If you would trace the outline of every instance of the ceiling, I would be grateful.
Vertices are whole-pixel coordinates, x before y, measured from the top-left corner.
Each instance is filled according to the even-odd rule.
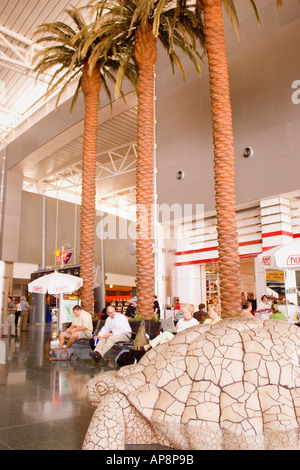
[[[34,34],[38,25],[45,22],[62,21],[69,21],[64,11],[71,2],[64,0],[2,0],[0,6],[0,88],[1,97],[0,118],[0,139],[5,142],[8,133],[37,109],[44,104],[43,98],[48,84],[49,75],[44,75],[36,81],[36,75],[33,71],[32,59],[38,47],[34,42]],[[85,0],[76,0],[71,3],[76,7],[84,6]]]
[[[37,78],[33,70],[32,59],[38,46],[34,42],[34,34],[37,26],[45,22],[63,21],[70,22],[65,10],[68,6],[80,7],[86,4],[86,0],[74,0],[70,2],[66,0],[2,0],[0,7],[0,142],[2,148],[9,144],[20,127],[43,109],[47,113],[47,101],[45,95],[50,74]],[[136,124],[137,108],[135,99],[123,112],[100,123],[98,129],[97,158],[97,195],[98,207],[107,208],[107,204],[112,208],[127,207],[130,212],[129,218],[133,217],[135,201]],[[46,153],[33,163],[29,157],[15,167],[14,171],[21,169],[24,180],[24,189],[36,192],[46,192],[47,195],[73,201],[80,202],[81,184],[81,161],[83,138],[83,126],[81,132],[70,141],[62,142],[59,148],[51,153]],[[72,86],[63,95],[60,103],[72,96]],[[48,100],[54,102],[55,97],[51,96]]]
[[[45,101],[45,94],[50,75],[44,75],[38,79],[35,75],[31,61],[37,47],[34,43],[34,33],[38,25],[45,22],[69,21],[65,11],[68,6],[80,7],[87,3],[86,0],[74,0],[70,2],[66,0],[1,0],[0,7],[0,147],[4,148],[31,126],[54,109],[55,96]],[[111,209],[121,207],[128,208],[132,219],[134,211],[135,195],[136,129],[137,101],[133,91],[126,106],[116,106],[117,111],[112,113],[101,109],[98,131],[97,156],[97,195],[98,207],[105,208],[108,204]],[[53,145],[54,139],[36,153],[25,156],[22,161],[16,164],[12,170],[22,172],[24,183],[24,189],[80,203],[81,183],[81,162],[83,135],[83,126],[81,121],[72,134],[61,133],[58,144]],[[242,23],[253,13],[249,0],[239,0],[237,4],[239,17]],[[68,102],[75,88],[71,85],[61,98],[61,103]],[[262,9],[270,4],[274,4],[274,0],[257,0],[257,5]],[[159,73],[169,66],[168,61],[160,60],[157,66]],[[229,19],[224,17],[225,29],[232,28]],[[284,3],[284,8],[291,6]]]

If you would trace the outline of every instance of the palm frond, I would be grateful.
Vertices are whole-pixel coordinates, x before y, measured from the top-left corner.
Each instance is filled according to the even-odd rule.
[[[71,114],[75,106],[78,99],[79,94],[81,89],[82,83],[82,76],[81,76],[78,81],[77,87],[73,96],[70,109],[70,112]]]
[[[109,90],[108,81],[118,82],[117,87],[120,95],[122,95],[119,71],[120,65],[120,52],[116,44],[112,43],[110,35],[111,25],[105,23],[101,29],[101,33],[95,33],[96,27],[96,22],[101,20],[104,9],[108,5],[107,1],[103,0],[100,9],[94,12],[94,20],[89,23],[84,19],[84,10],[92,11],[92,2],[85,8],[71,8],[65,11],[72,20],[71,26],[60,21],[52,23],[45,23],[39,26],[35,34],[41,36],[36,39],[36,43],[45,44],[44,48],[37,51],[33,59],[34,71],[39,75],[47,72],[51,74],[46,94],[46,98],[58,91],[57,105],[65,87],[74,80],[78,80],[77,87],[71,105],[71,112],[74,107],[81,89],[83,68],[85,62],[89,59],[89,73],[92,73],[94,67],[99,67],[105,90],[111,102],[111,94]],[[122,75],[122,80],[126,75],[135,87],[137,76],[133,72],[132,67],[127,62]],[[115,0],[111,0],[108,11],[116,4]],[[120,41],[123,36],[119,30]]]
[[[257,20],[257,22],[260,24],[261,23],[259,13],[256,5],[254,0],[250,0],[250,2],[252,6],[256,16]],[[281,0],[277,0],[277,5],[282,2]]]
[[[94,32],[95,36],[94,41],[98,35],[99,41],[94,48],[90,58],[90,67],[93,67],[99,54],[106,54],[113,43],[123,58],[118,71],[116,95],[122,82],[126,68],[135,61],[134,53],[135,33],[140,24],[142,28],[147,23],[152,25],[154,34],[163,45],[169,55],[173,71],[175,66],[184,77],[184,70],[178,53],[174,49],[181,49],[192,61],[198,73],[200,73],[200,65],[202,58],[198,50],[203,50],[204,42],[203,24],[196,15],[196,5],[181,5],[179,0],[174,7],[174,1],[168,0],[113,0],[106,3],[107,8],[105,12],[95,23]],[[102,8],[104,0],[89,2],[95,14],[97,7]]]
[[[238,30],[239,22],[235,6],[234,0],[223,0],[223,4],[228,15],[230,19],[236,34],[239,39],[239,32]],[[252,0],[249,1],[252,2]]]
[[[66,11],[73,20],[79,30],[83,30],[85,28],[86,24],[86,23],[79,9],[75,8],[71,8],[73,9],[67,9]]]

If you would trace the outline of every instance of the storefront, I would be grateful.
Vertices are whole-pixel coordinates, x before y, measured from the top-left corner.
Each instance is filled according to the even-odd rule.
[[[276,247],[265,252],[259,255],[258,258],[265,272],[266,288],[266,294],[271,297],[275,297],[280,305],[280,309],[285,313],[289,321],[295,321],[300,301],[300,239],[295,239],[284,245]]]

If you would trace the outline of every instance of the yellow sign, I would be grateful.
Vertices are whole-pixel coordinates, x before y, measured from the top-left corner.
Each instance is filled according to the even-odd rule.
[[[275,281],[284,283],[284,271],[278,270],[266,270],[266,281]]]

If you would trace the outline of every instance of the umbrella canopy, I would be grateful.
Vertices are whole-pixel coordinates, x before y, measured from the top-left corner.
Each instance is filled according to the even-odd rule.
[[[55,272],[48,275],[43,276],[33,281],[28,284],[28,291],[34,293],[46,294],[47,292],[52,295],[59,294],[67,293],[71,293],[77,290],[82,286],[83,282],[82,278],[76,276]]]
[[[264,266],[268,269],[299,269],[300,265],[300,240],[293,240],[285,245],[276,247],[265,252],[257,256]]]

